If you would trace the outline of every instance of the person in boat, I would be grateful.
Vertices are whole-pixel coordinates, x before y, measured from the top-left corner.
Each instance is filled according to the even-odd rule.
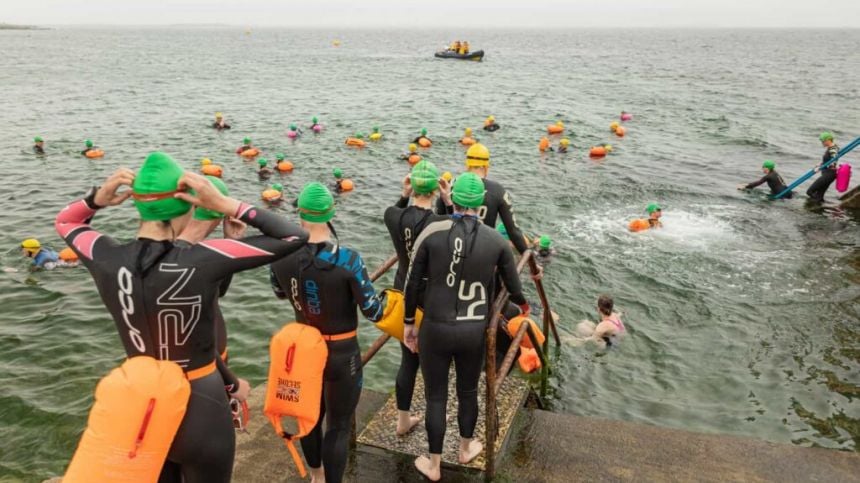
[[[45,154],[44,147],[44,142],[42,137],[37,135],[34,139],[34,141],[33,150],[35,154],[43,155]]]
[[[211,127],[217,130],[222,130],[231,129],[231,125],[227,124],[221,112],[215,112],[215,120]]]
[[[405,315],[404,340],[407,347],[420,354],[420,364],[425,383],[426,411],[425,421],[430,457],[421,456],[415,460],[415,467],[432,482],[441,479],[441,456],[446,429],[449,369],[453,360],[455,369],[460,441],[458,459],[461,464],[467,464],[480,454],[484,446],[473,437],[478,415],[478,384],[480,374],[484,366],[486,330],[492,307],[497,271],[513,302],[522,314],[529,313],[529,306],[523,294],[513,254],[505,240],[492,228],[481,222],[478,213],[484,204],[485,188],[482,179],[474,173],[464,173],[455,180],[452,190],[454,213],[450,218],[427,225],[415,242],[405,289]],[[420,331],[414,325],[421,287],[424,287],[424,313]]]
[[[314,181],[304,187],[298,199],[298,208],[302,226],[310,235],[307,245],[302,249],[271,264],[270,280],[274,293],[279,299],[288,300],[294,309],[296,321],[319,329],[326,342],[328,354],[323,375],[323,396],[318,422],[311,432],[300,440],[313,482],[338,483],[342,481],[348,457],[350,433],[354,414],[361,392],[363,375],[360,349],[357,338],[358,310],[370,321],[376,322],[383,316],[388,297],[375,293],[360,253],[339,244],[331,224],[335,212],[334,197],[323,184]]]
[[[768,160],[763,163],[762,167],[763,177],[756,181],[745,184],[738,185],[738,190],[749,190],[766,183],[770,189],[772,196],[780,193],[786,189],[786,185],[780,175],[775,170],[775,165],[774,161]],[[783,197],[788,198],[792,198],[792,192],[789,192]]]
[[[493,132],[500,129],[500,125],[495,122],[494,116],[490,115],[485,119],[483,129],[489,132]]]
[[[468,41],[464,41],[461,47],[460,55],[466,55],[470,53],[470,47]]]
[[[453,42],[451,47],[449,50],[456,53],[459,52],[461,46],[461,42],[458,40],[457,40]]]
[[[831,184],[835,181],[838,167],[836,162],[825,168],[821,166],[826,163],[838,155],[840,147],[835,144],[833,134],[829,132],[824,132],[819,136],[819,140],[825,148],[825,152],[820,163],[816,166],[815,171],[821,173],[819,177],[810,187],[807,191],[807,195],[814,201],[819,203],[823,202],[825,193],[829,188]]]

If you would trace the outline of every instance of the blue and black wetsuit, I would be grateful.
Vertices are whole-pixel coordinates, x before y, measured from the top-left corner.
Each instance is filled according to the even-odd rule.
[[[429,442],[430,453],[441,454],[446,426],[446,412],[449,370],[452,360],[455,365],[458,406],[458,422],[461,438],[472,438],[478,415],[477,389],[484,359],[486,328],[491,314],[497,269],[513,303],[520,305],[526,305],[513,256],[506,240],[495,230],[484,225],[476,217],[455,215],[450,219],[429,224],[417,239],[407,279],[405,303],[406,307],[405,324],[413,324],[422,280],[427,279],[424,296],[425,312],[418,339],[421,368],[425,383],[426,407],[425,423]]]
[[[807,192],[808,196],[815,201],[819,202],[823,202],[825,193],[836,178],[838,163],[834,163],[826,168],[822,169],[819,177],[810,187]],[[822,158],[822,165],[838,155],[840,148],[835,144],[827,148]]]
[[[426,226],[436,221],[444,220],[448,216],[436,215],[430,210],[412,206],[407,207],[410,198],[401,197],[395,205],[387,209],[384,214],[384,221],[388,230],[398,257],[398,264],[394,279],[394,288],[403,292],[414,244],[418,237]],[[415,381],[419,365],[419,355],[413,352],[401,342],[401,363],[397,374],[395,390],[397,409],[403,411],[410,411]],[[420,281],[421,285],[418,289],[418,306],[423,308],[424,281]]]
[[[371,321],[378,321],[384,312],[384,299],[376,294],[361,256],[351,249],[325,242],[308,244],[305,248],[272,264],[270,278],[273,289],[278,298],[289,300],[293,307],[297,321],[317,328],[325,336],[340,336],[353,332],[353,337],[327,341],[328,357],[323,376],[323,392],[320,418],[312,431],[300,441],[306,461],[313,468],[324,467],[326,482],[336,483],[341,482],[346,465],[352,417],[359,400],[362,384],[362,369],[360,349],[355,334],[358,325],[357,308]],[[322,429],[323,419],[327,420],[325,434]]]
[[[242,203],[235,217],[264,233],[239,240],[209,239],[194,245],[142,238],[123,244],[93,229],[89,223],[98,210],[92,194],[85,199],[72,202],[57,215],[55,228],[90,272],[103,302],[113,318],[128,357],[143,355],[178,363],[190,378],[191,392],[185,415],[172,444],[160,478],[160,482],[230,482],[235,448],[235,433],[225,388],[232,393],[235,389],[225,384],[215,342],[215,310],[221,281],[234,273],[270,263],[294,251],[305,244],[308,235],[283,217]]]

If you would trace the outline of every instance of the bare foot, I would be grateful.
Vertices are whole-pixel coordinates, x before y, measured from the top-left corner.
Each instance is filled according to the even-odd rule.
[[[322,466],[318,468],[309,467],[309,471],[311,478],[311,483],[325,483],[325,476],[324,469]]]
[[[417,424],[420,423],[421,419],[419,416],[409,416],[407,425],[404,425],[404,420],[399,420],[397,425],[396,432],[397,436],[403,436],[407,434],[412,431]]]
[[[483,449],[483,445],[478,441],[474,439],[470,439],[468,443],[464,445],[462,440],[461,442],[458,461],[462,464],[466,464],[470,462],[480,454]]]
[[[441,478],[441,471],[440,466],[434,466],[430,459],[424,456],[421,456],[416,459],[414,463],[416,468],[427,478],[432,481],[439,481]]]

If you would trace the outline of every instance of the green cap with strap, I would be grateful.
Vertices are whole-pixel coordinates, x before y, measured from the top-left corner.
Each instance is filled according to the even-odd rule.
[[[328,189],[321,183],[317,182],[306,184],[299,196],[298,201],[298,209],[300,218],[305,221],[313,223],[326,223],[332,219],[335,213],[334,198]]]
[[[421,161],[415,165],[411,171],[410,178],[411,185],[415,193],[422,195],[431,193],[438,188],[439,169],[434,164],[428,161]]]
[[[222,213],[197,206],[193,215],[193,219],[203,221],[208,221],[221,219],[225,216]],[[205,176],[224,196],[229,196],[229,192],[228,189],[224,183],[220,178],[213,176]]]
[[[775,168],[775,162],[771,160],[767,160],[763,163],[762,167],[770,170],[774,170]]]
[[[646,210],[648,214],[652,214],[655,212],[662,211],[661,207],[657,204],[656,203],[652,203],[647,206]]]
[[[485,193],[485,189],[483,181],[479,176],[470,172],[459,175],[456,179],[452,189],[452,199],[455,204],[467,208],[478,208],[483,204]]]
[[[182,168],[167,154],[160,152],[154,152],[149,155],[136,175],[132,185],[134,204],[138,211],[142,221],[167,221],[183,215],[189,211],[192,205],[186,201],[174,197],[180,179],[183,174]]]

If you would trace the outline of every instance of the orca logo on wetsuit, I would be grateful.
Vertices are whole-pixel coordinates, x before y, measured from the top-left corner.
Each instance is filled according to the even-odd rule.
[[[157,298],[156,303],[160,306],[173,306],[177,308],[165,308],[158,311],[159,342],[159,357],[163,360],[172,360],[184,367],[187,360],[170,359],[169,350],[171,346],[175,347],[182,346],[186,343],[196,327],[202,311],[202,298],[200,294],[189,296],[179,296],[180,292],[184,289],[193,276],[195,268],[179,268],[176,264],[162,263],[159,267],[159,271],[163,273],[179,273],[179,278]],[[172,338],[170,332],[172,328],[175,333]],[[190,307],[190,313],[186,312]]]
[[[473,282],[469,287],[468,293],[465,293],[466,283],[463,279],[460,285],[458,296],[459,300],[466,302],[477,299],[475,302],[468,305],[465,315],[458,315],[456,320],[482,320],[486,314],[476,314],[478,307],[486,305],[487,299],[485,287],[479,282]]]
[[[305,290],[308,307],[311,314],[316,315],[321,314],[321,302],[319,294],[319,286],[312,280],[305,280]]]
[[[295,310],[300,312],[303,310],[299,299],[298,282],[296,278],[291,278],[291,288],[292,302]]]
[[[455,237],[454,244],[454,251],[453,255],[452,260],[449,266],[449,273],[446,278],[446,282],[448,286],[453,288],[456,283],[456,277],[455,266],[460,262],[462,254],[463,248],[463,240],[459,237]]]
[[[134,314],[134,304],[132,296],[133,286],[132,275],[130,271],[124,267],[121,267],[118,273],[118,284],[119,286],[118,297],[122,311],[122,318],[129,330],[128,333],[129,338],[137,350],[143,354],[146,350],[145,343],[141,336],[140,330],[134,327],[129,319],[130,316]]]
[[[408,228],[404,228],[403,235],[404,233],[404,245],[408,256],[411,259],[413,251],[412,242],[412,232],[411,228],[406,227]]]
[[[488,209],[486,205],[481,205],[477,210],[477,215],[480,220],[483,221],[487,215]]]

